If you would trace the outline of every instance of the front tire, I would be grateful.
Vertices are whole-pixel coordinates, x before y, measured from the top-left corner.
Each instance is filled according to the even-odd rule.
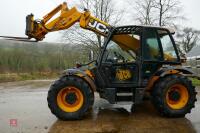
[[[58,80],[53,83],[55,84],[52,84],[49,91],[48,92],[48,98],[47,96],[48,105],[52,113],[58,118],[62,120],[75,120],[80,119],[85,115],[89,108],[93,105],[94,101],[94,94],[89,85],[82,79],[78,77],[74,76],[65,76],[63,77],[62,77]]]
[[[163,115],[167,117],[184,117],[185,115],[186,114],[191,112],[191,109],[195,107],[195,102],[197,101],[196,96],[197,92],[195,91],[195,87],[193,86],[191,81],[186,77],[181,75],[170,75],[160,79],[155,85],[152,92],[152,102],[156,109]]]

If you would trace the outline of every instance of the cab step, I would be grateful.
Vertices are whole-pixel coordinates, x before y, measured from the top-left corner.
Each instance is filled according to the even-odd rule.
[[[144,92],[145,89],[143,88],[106,88],[103,93],[100,94],[101,98],[107,99],[111,104],[114,104],[120,102],[132,102],[136,104],[141,102],[143,98]]]

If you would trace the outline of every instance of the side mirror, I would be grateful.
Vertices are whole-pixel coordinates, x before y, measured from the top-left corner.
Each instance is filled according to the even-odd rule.
[[[90,50],[89,55],[88,57],[89,61],[93,61],[94,59],[94,54],[93,50]]]

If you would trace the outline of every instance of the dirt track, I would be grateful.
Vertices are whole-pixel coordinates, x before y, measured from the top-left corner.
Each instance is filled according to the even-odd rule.
[[[198,101],[196,104],[196,108],[192,110],[192,113],[187,115],[186,118],[170,119],[161,117],[159,115],[148,101],[145,102],[139,106],[137,106],[134,113],[129,113],[130,106],[116,105],[112,105],[108,104],[105,100],[99,98],[97,94],[94,95],[96,96],[95,103],[93,109],[83,120],[77,121],[66,121],[66,122],[58,120],[55,116],[51,114],[50,110],[48,108],[46,99],[48,88],[52,81],[27,81],[23,82],[3,83],[0,84],[0,133],[46,133],[78,133],[83,132],[87,133],[89,132],[106,133],[110,132],[114,133],[116,132],[129,133],[136,132],[140,133],[144,132],[153,133],[157,132],[166,133],[184,133],[200,132],[200,92],[198,95]],[[17,119],[17,125],[10,125],[10,119]]]

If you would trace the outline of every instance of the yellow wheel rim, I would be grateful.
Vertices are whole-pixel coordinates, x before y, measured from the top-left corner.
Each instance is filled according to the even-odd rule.
[[[82,92],[77,88],[75,87],[67,87],[65,88],[60,90],[57,96],[57,103],[60,109],[61,109],[66,112],[75,112],[77,111],[82,107],[84,99],[83,96]]]
[[[168,89],[166,96],[166,101],[168,106],[173,109],[181,109],[186,106],[187,102],[188,104],[189,96],[188,91],[186,87],[180,84],[176,84],[174,85]]]

